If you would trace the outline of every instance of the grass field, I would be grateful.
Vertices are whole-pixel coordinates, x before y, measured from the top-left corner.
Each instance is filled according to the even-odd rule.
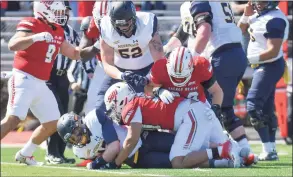
[[[282,145],[278,145],[278,149],[279,155],[280,160],[273,162],[260,162],[256,165],[250,168],[230,169],[131,169],[126,166],[119,170],[108,170],[90,171],[80,167],[74,167],[74,165],[45,165],[41,167],[30,167],[21,164],[15,163],[14,158],[15,153],[20,149],[16,148],[1,148],[1,176],[292,176],[292,146]],[[44,161],[45,150],[39,149],[34,155],[38,161]],[[261,150],[261,145],[252,145],[253,151],[258,154]],[[66,156],[73,156],[72,152],[66,151]]]

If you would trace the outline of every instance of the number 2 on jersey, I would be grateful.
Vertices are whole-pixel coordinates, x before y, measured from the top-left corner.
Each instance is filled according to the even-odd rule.
[[[48,49],[46,55],[45,62],[47,63],[51,63],[54,52],[55,54],[56,49],[55,45],[51,44],[49,44]]]
[[[222,8],[223,12],[226,16],[227,18],[224,20],[228,23],[235,23],[235,21],[233,13],[231,9],[231,8],[230,4],[225,2],[226,3],[221,3]]]
[[[131,58],[129,57],[136,58],[142,56],[142,51],[140,47],[134,47],[136,48],[128,49],[130,48],[120,49],[118,50],[120,54],[121,57],[124,58]]]

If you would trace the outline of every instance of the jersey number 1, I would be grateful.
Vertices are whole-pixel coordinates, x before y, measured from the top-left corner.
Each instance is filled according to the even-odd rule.
[[[224,20],[228,23],[235,23],[235,19],[234,18],[233,13],[232,11],[229,3],[221,3],[222,8],[223,12],[226,16],[227,18]]]
[[[51,63],[54,52],[55,54],[56,49],[55,45],[51,44],[49,44],[48,49],[46,55],[45,62],[47,63]]]

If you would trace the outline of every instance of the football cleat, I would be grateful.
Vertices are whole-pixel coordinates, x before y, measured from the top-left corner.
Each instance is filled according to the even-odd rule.
[[[15,156],[15,160],[19,162],[20,163],[24,163],[31,166],[41,166],[44,164],[41,162],[37,162],[34,158],[34,156],[29,156],[31,157],[21,155],[20,151],[18,151]]]
[[[239,168],[241,163],[240,157],[239,153],[240,155],[240,148],[236,141],[229,139],[231,140],[226,141],[222,146],[223,146],[222,149],[221,158],[224,158],[233,160],[234,164],[233,163],[234,167],[235,168]]]
[[[279,159],[278,155],[276,151],[272,151],[274,152],[268,152],[270,153],[264,152],[263,152],[259,155],[258,160],[261,161],[275,161],[279,160]]]
[[[83,160],[83,161],[75,165],[78,167],[87,167],[87,164],[92,162],[92,160]]]
[[[62,158],[60,157],[55,156],[51,155],[47,155],[45,156],[45,160],[46,160],[48,164],[62,164],[64,162]]]
[[[242,157],[243,162],[241,163],[245,166],[248,167],[252,165],[253,164],[257,164],[258,160],[258,156],[252,153],[247,157]]]

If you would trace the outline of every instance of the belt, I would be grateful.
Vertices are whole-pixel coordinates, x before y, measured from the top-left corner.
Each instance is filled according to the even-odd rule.
[[[66,72],[66,70],[56,70],[56,74],[57,76],[61,76],[65,74]]]

